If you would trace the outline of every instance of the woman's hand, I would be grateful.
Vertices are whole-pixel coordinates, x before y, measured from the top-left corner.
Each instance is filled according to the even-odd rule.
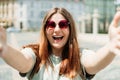
[[[0,27],[0,57],[1,55],[3,50],[6,45],[7,41],[6,40],[6,32],[4,28],[2,27]]]
[[[114,53],[115,54],[120,55],[120,24],[119,26],[120,18],[120,11],[118,11],[115,15],[109,29],[110,45],[109,48],[110,46],[110,52]]]

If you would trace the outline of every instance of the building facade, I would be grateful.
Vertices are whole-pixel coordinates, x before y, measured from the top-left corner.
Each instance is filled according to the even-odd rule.
[[[15,26],[17,28],[22,28],[23,30],[27,30],[31,29],[34,30],[38,30],[38,28],[40,28],[42,20],[45,15],[46,11],[54,7],[63,7],[67,9],[73,16],[76,22],[77,28],[80,32],[87,33],[92,33],[94,31],[93,22],[93,15],[96,10],[99,15],[99,17],[97,17],[99,23],[96,26],[98,31],[96,32],[103,31],[107,31],[108,27],[109,24],[112,19],[113,16],[115,12],[116,7],[115,2],[115,0],[0,0],[0,25],[7,26]]]

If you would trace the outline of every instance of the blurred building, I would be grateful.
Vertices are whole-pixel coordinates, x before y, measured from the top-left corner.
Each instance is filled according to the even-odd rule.
[[[116,7],[117,7],[115,3],[119,3],[118,2],[117,0],[85,0],[85,5],[87,9],[86,8],[86,13],[88,13],[93,14],[95,9],[96,10],[97,10],[100,17],[99,18],[99,22],[98,29],[99,31],[97,32],[101,32],[106,33],[108,29],[110,23],[116,11]]]
[[[99,22],[100,22],[98,28],[98,29],[103,31],[107,29],[106,26],[108,26],[108,25],[112,18],[115,12],[116,5],[115,4],[115,0],[0,0],[0,25],[5,26],[14,26],[21,29],[26,30],[32,29],[33,30],[39,29],[41,25],[42,20],[46,12],[47,11],[52,8],[55,7],[63,7],[70,11],[76,21],[78,28],[78,30],[80,30],[81,24],[80,20],[84,15],[85,23],[85,32],[91,33],[93,30],[92,25],[93,25],[92,21],[93,15],[95,10],[97,10],[99,15],[100,15]]]

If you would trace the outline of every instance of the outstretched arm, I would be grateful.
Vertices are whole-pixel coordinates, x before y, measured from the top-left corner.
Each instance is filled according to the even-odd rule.
[[[109,35],[110,39],[108,43],[103,47],[100,49],[95,53],[93,51],[93,54],[83,55],[81,59],[81,61],[83,65],[84,67],[85,65],[86,71],[90,74],[94,74],[96,73],[107,66],[109,64],[110,64],[116,55],[116,54],[120,54],[120,27],[118,27],[118,25],[120,18],[120,11],[118,11],[115,15],[111,24],[109,28]]]
[[[0,57],[8,64],[19,71],[20,72],[24,73],[29,71],[32,67],[32,66],[34,63],[34,62],[31,55],[25,54],[24,54],[19,50],[15,48],[14,48],[7,44],[6,33],[5,29],[1,27],[0,28]]]

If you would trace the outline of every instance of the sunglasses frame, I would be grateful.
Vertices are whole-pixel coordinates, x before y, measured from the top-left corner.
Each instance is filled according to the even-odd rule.
[[[60,25],[59,26],[60,29],[64,29],[68,28],[70,23],[66,20],[62,20],[58,22],[60,23],[56,24],[54,21],[50,21],[50,20],[46,22],[46,28],[53,29],[55,29],[56,25]]]

